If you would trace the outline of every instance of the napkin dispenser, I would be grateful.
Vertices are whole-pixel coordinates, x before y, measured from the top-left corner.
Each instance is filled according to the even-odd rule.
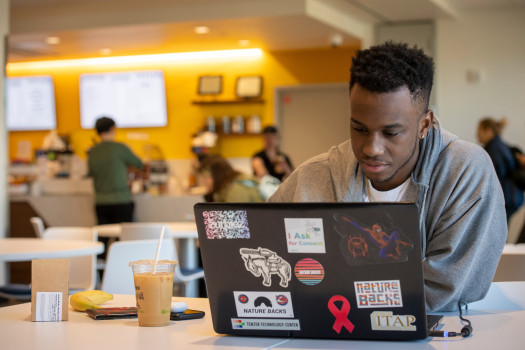
[[[64,321],[68,320],[69,288],[69,259],[36,259],[32,260],[31,275],[31,317],[32,321]]]

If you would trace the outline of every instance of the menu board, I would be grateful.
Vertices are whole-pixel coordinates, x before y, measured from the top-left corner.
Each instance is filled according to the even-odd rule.
[[[87,129],[93,129],[97,119],[103,116],[112,118],[116,123],[117,127],[160,127],[167,126],[166,96],[164,76],[162,71],[138,71],[130,72],[84,74],[80,75],[80,103],[81,127]]]
[[[56,117],[54,87],[53,81],[51,76],[34,76],[30,77],[19,77],[7,78],[6,98],[7,116],[7,130],[12,131],[35,130],[51,130],[56,128]]]

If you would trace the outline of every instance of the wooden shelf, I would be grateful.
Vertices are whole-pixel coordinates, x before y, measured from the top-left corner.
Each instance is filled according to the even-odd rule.
[[[261,133],[244,133],[240,134],[234,133],[229,133],[227,134],[219,132],[218,134],[219,138],[224,137],[237,137],[254,136],[260,136],[263,134]]]
[[[217,105],[238,104],[262,104],[266,102],[262,99],[240,99],[236,100],[196,100],[192,101],[192,104],[197,105]]]

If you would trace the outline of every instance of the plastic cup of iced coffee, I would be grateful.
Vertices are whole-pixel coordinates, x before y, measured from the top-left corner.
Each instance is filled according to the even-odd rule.
[[[144,260],[134,261],[129,263],[133,271],[136,299],[136,303],[139,326],[154,327],[165,326],[169,324],[170,318],[174,273],[177,262],[169,260]]]

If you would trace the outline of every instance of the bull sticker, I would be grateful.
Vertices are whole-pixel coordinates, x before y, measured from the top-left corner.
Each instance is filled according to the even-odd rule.
[[[371,325],[373,330],[395,331],[417,331],[416,326],[412,324],[416,321],[416,317],[412,315],[395,315],[390,311],[376,311],[371,313]]]
[[[241,248],[240,253],[245,265],[246,270],[252,273],[256,277],[263,277],[263,285],[269,288],[272,284],[272,275],[277,275],[280,279],[279,285],[286,289],[291,278],[291,268],[290,264],[280,257],[274,252],[268,249],[259,247],[258,249]]]
[[[250,239],[250,231],[248,226],[247,213],[245,210],[227,210],[225,211],[204,211],[203,214],[206,231],[206,235],[208,239]]]
[[[341,235],[340,247],[342,254],[346,261],[350,266],[399,262],[404,262],[408,261],[408,252],[413,248],[413,244],[409,238],[399,229],[393,225],[391,218],[381,214],[375,215],[373,220],[368,222],[364,222],[347,215],[337,213],[333,215],[335,220],[334,229]]]
[[[293,318],[294,315],[291,296],[291,292],[270,292],[266,291],[262,292],[244,291],[235,291],[233,292],[235,300],[237,315],[239,317],[277,318]]]

